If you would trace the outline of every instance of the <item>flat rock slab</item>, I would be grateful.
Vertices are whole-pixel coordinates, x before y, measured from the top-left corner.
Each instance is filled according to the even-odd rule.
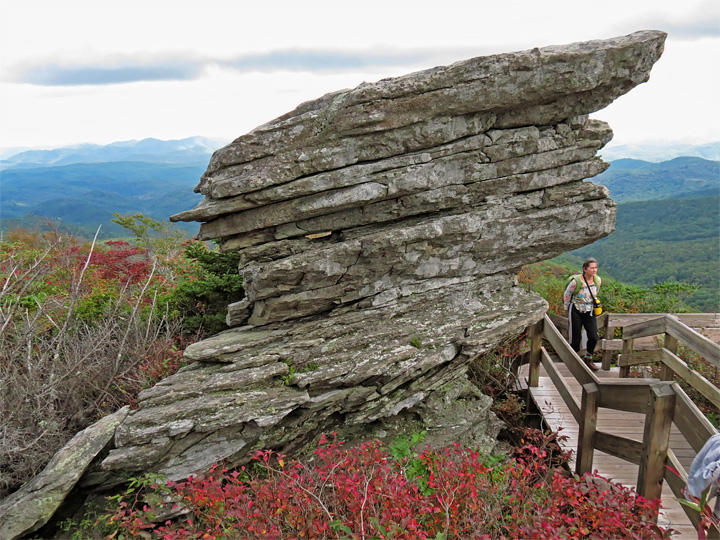
[[[0,503],[0,540],[14,540],[34,531],[46,524],[97,455],[101,452],[112,439],[116,428],[126,418],[130,407],[125,407],[115,413],[105,417],[79,433],[56,454],[41,473]]]
[[[140,394],[138,410],[132,411],[116,431],[115,447],[101,465],[108,471],[153,470],[179,479],[222,460],[240,463],[254,450],[270,445],[278,449],[296,448],[310,443],[319,433],[354,425],[368,438],[387,421],[392,423],[402,411],[415,411],[417,418],[430,415],[419,412],[433,410],[444,426],[424,425],[436,437],[443,429],[471,433],[478,426],[470,418],[458,418],[455,427],[450,427],[444,415],[426,403],[443,401],[436,392],[463,379],[469,362],[542,317],[548,305],[539,296],[512,285],[513,277],[499,276],[482,280],[457,283],[396,299],[380,307],[338,309],[325,316],[252,327],[232,329],[190,346],[185,354],[197,362]],[[477,404],[478,395],[469,397]]]
[[[604,108],[620,95],[648,79],[649,70],[661,55],[666,34],[655,31],[642,31],[627,36],[476,58],[374,83],[364,83],[355,89],[332,93],[301,105],[293,111],[252,131],[214,154],[197,190],[218,199],[255,191],[315,172],[340,168],[360,162],[404,154],[487,131],[492,128],[508,128],[526,125],[547,125]]]

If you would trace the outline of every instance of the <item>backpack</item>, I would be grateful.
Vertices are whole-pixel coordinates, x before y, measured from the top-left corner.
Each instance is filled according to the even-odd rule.
[[[580,289],[585,283],[583,279],[583,274],[576,274],[571,276],[568,280],[566,287],[573,281],[575,281],[575,291],[572,296],[574,296],[576,292],[580,290]],[[598,292],[601,286],[601,279],[597,274],[594,278],[594,283]]]

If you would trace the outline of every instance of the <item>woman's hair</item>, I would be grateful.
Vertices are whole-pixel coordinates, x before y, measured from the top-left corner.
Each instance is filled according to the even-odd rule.
[[[598,264],[598,262],[596,259],[592,258],[589,258],[584,261],[582,266],[583,270],[587,269],[591,264]]]

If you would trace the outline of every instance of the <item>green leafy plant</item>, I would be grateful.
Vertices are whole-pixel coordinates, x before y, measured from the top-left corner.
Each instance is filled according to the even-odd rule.
[[[429,486],[430,474],[426,461],[422,459],[418,453],[414,451],[415,447],[423,442],[426,436],[426,431],[414,433],[409,437],[403,436],[398,436],[388,448],[389,454],[397,461],[408,480],[416,482],[420,491],[424,495],[428,495],[432,494],[433,489]]]
[[[293,364],[289,364],[288,372],[284,375],[281,376],[282,379],[284,384],[288,386],[292,384],[295,378],[296,372],[296,366]]]
[[[116,223],[133,234],[137,247],[148,251],[159,256],[165,256],[177,253],[180,247],[187,239],[185,233],[168,222],[162,222],[139,213],[122,215],[115,213],[112,222]]]
[[[176,315],[183,319],[186,331],[191,332],[200,331],[204,334],[213,334],[228,328],[225,321],[228,304],[242,300],[245,296],[241,277],[238,270],[240,254],[236,252],[222,253],[208,248],[204,243],[195,241],[185,245],[185,257],[198,265],[194,279],[181,281],[167,298]]]
[[[70,538],[72,540],[101,540],[117,534],[118,530],[117,526],[111,522],[112,515],[102,512],[106,510],[97,503],[93,503],[84,509],[83,517],[79,519],[68,518],[58,524],[58,529],[65,533],[64,537]]]

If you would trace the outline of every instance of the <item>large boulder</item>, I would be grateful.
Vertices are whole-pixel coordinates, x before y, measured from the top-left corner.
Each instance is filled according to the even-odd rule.
[[[448,443],[454,440],[491,450],[500,425],[488,414],[489,399],[467,389],[465,373],[469,362],[501,341],[517,334],[545,314],[545,301],[517,287],[505,287],[511,276],[500,278],[470,279],[399,298],[378,307],[337,309],[325,315],[255,327],[231,329],[187,348],[186,355],[196,362],[141,394],[139,406],[116,431],[116,447],[102,463],[105,470],[157,470],[176,480],[224,459],[240,463],[254,450],[270,447],[290,453],[310,443],[321,432],[348,430],[364,439],[398,431],[393,425],[401,412],[415,413],[410,425]],[[455,417],[449,425],[441,410],[427,406],[428,398],[441,403],[448,392],[457,394],[445,405],[448,410],[458,407],[457,399],[471,414]]]
[[[179,479],[223,459],[239,464],[258,448],[269,447],[286,452],[305,449],[321,431],[338,431],[356,439],[421,428],[437,443],[456,441],[490,450],[499,426],[488,412],[489,403],[466,383],[468,363],[541,318],[547,306],[538,296],[518,288],[514,277],[521,266],[591,243],[613,231],[616,208],[606,189],[583,181],[608,167],[595,154],[613,135],[606,123],[586,117],[648,78],[649,70],[662,52],[665,34],[649,31],[618,38],[474,59],[326,95],[244,135],[215,153],[197,189],[207,197],[195,208],[174,216],[174,220],[202,220],[200,238],[220,240],[222,250],[239,250],[246,299],[229,307],[228,322],[234,328],[189,347],[184,354],[195,363],[140,395],[139,406],[116,431],[116,447],[101,464],[106,471],[154,470]]]

